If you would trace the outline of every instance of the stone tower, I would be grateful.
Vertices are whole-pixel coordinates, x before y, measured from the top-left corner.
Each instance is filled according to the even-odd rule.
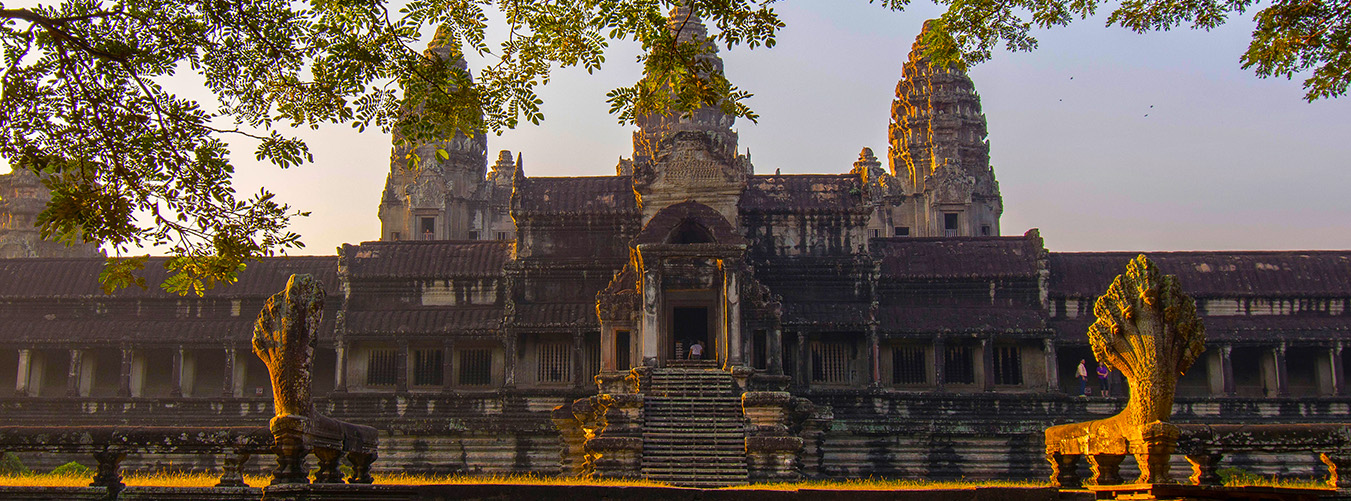
[[[911,236],[993,236],[999,234],[999,219],[1002,212],[1002,199],[990,164],[986,125],[979,97],[969,76],[959,67],[934,67],[923,55],[922,32],[913,46],[897,89],[892,111],[889,158],[892,174],[900,179],[907,201],[896,216],[898,228],[909,228]]]
[[[51,196],[49,191],[38,176],[28,169],[16,168],[13,173],[0,175],[0,258],[51,258],[92,257],[101,255],[96,244],[86,243],[70,246],[42,238],[39,228],[35,226],[38,216],[45,208]]]
[[[471,238],[471,202],[486,175],[486,138],[482,133],[470,138],[457,132],[452,139],[422,144],[410,144],[396,131],[394,135],[390,170],[379,209],[379,216],[382,226],[380,240],[446,240]],[[427,50],[427,56],[451,60],[462,70],[468,66],[455,48],[444,44],[439,33]],[[411,166],[408,157],[410,153],[420,158],[415,168]]]
[[[689,113],[639,116],[636,121],[640,129],[634,133],[632,171],[635,190],[639,193],[645,222],[664,207],[688,200],[693,200],[712,207],[729,221],[737,221],[737,204],[746,179],[754,173],[749,157],[737,154],[738,134],[731,129],[735,119],[715,107],[704,107]],[[682,3],[669,13],[668,27],[681,43],[702,42],[708,50],[698,58],[709,63],[714,71],[721,72],[723,65],[700,17]],[[627,170],[626,161],[621,160],[619,170],[622,174]]]

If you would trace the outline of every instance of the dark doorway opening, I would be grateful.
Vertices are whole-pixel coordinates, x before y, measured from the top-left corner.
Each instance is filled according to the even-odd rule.
[[[684,352],[689,354],[689,348],[697,341],[703,346],[702,358],[706,359],[711,358],[712,348],[709,341],[708,316],[708,307],[675,307],[672,316],[673,327],[672,331],[675,342],[686,348]]]
[[[617,370],[622,371],[627,371],[631,369],[630,352],[630,331],[624,330],[618,330],[615,335],[615,365]]]

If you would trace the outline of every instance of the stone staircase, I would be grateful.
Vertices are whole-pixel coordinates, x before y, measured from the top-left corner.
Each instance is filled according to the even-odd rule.
[[[716,367],[714,361],[682,361],[673,363],[668,368],[652,370],[650,385],[644,392],[644,417],[642,475],[649,479],[689,487],[716,487],[747,484],[748,475],[746,465],[744,415],[730,375]]]

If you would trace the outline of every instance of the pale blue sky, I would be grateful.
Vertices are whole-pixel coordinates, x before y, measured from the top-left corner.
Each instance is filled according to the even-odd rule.
[[[1303,102],[1300,81],[1261,80],[1238,66],[1252,27],[1247,15],[1214,32],[1177,31],[1140,36],[1090,19],[1068,28],[1038,33],[1042,48],[1032,53],[998,53],[994,60],[970,71],[988,118],[992,162],[1004,197],[1003,234],[1014,235],[1039,226],[1050,250],[1351,249],[1351,120],[1351,99]],[[863,146],[885,156],[890,107],[900,70],[922,21],[938,12],[932,5],[919,5],[902,14],[863,1],[794,0],[775,4],[786,25],[775,48],[722,53],[731,81],[756,95],[749,103],[761,116],[760,123],[738,122],[741,151],[750,150],[758,173],[835,173],[847,171]],[[293,225],[308,245],[303,254],[330,254],[336,246],[378,238],[377,204],[388,168],[389,136],[336,126],[305,132],[317,162],[283,172],[252,162],[251,145],[240,144],[238,187],[247,194],[264,183],[286,201],[314,215]],[[636,47],[623,43],[614,48],[600,74],[561,70],[544,92],[546,122],[489,138],[490,162],[502,148],[524,153],[527,176],[611,175],[619,157],[630,155],[631,128],[618,126],[603,99],[606,91],[637,79]]]

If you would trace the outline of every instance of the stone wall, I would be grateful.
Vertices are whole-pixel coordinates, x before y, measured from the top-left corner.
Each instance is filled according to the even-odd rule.
[[[1049,425],[1107,417],[1120,411],[1125,399],[1077,398],[1051,394],[945,394],[855,390],[800,392],[816,404],[830,406],[835,419],[820,441],[822,458],[805,457],[805,468],[819,467],[823,475],[836,478],[1045,479],[1051,471],[1043,455],[1042,432]],[[550,475],[558,473],[561,442],[550,418],[551,408],[589,395],[586,391],[502,390],[482,393],[424,394],[346,394],[317,399],[319,411],[346,421],[372,425],[382,432],[377,470],[437,473],[532,473]],[[253,398],[173,399],[0,398],[0,412],[12,424],[67,423],[71,424],[164,423],[207,426],[265,424],[272,413],[270,400]],[[1351,398],[1178,398],[1173,416],[1177,423],[1283,423],[1344,421],[1351,406]],[[1248,453],[1225,457],[1222,467],[1236,466],[1258,474],[1310,477],[1327,475],[1315,452],[1303,455]],[[129,469],[168,466],[189,469],[215,469],[220,458],[165,455],[150,457],[132,455],[124,465]],[[27,466],[43,471],[73,460],[93,464],[90,457],[57,455],[21,455]],[[1184,458],[1173,458],[1175,472],[1189,471]],[[270,458],[254,458],[251,468],[271,467]],[[1135,474],[1128,458],[1122,475]]]

